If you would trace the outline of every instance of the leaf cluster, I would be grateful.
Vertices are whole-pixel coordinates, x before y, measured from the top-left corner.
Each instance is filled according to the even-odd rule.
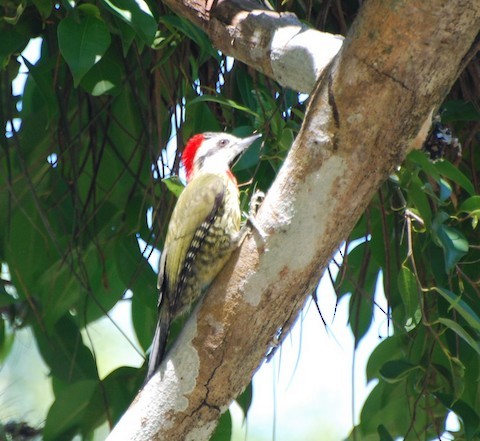
[[[41,356],[50,370],[54,401],[46,418],[43,434],[45,440],[65,440],[80,435],[87,440],[105,420],[112,427],[131,402],[144,380],[144,368],[119,367],[104,378],[99,376],[96,349],[86,342],[82,333],[93,321],[107,316],[120,301],[129,303],[136,341],[125,341],[144,357],[149,348],[157,318],[156,268],[152,254],[161,249],[171,211],[182,186],[179,160],[185,139],[198,132],[227,130],[244,137],[259,129],[264,135],[265,145],[251,149],[235,168],[245,201],[255,185],[266,190],[281,164],[303,118],[304,107],[296,93],[281,90],[279,86],[213,49],[204,32],[152,1],[111,0],[74,2],[66,1],[24,0],[7,2],[0,12],[0,117],[5,123],[0,139],[0,260],[2,267],[0,289],[0,354],[2,362],[8,358],[18,328],[31,327]],[[31,38],[41,38],[41,52],[37,62],[24,50]],[[23,90],[18,91],[11,86],[18,75],[27,79]],[[27,72],[21,73],[19,59],[24,62]]]
[[[121,366],[103,378],[99,376],[95,349],[85,343],[82,331],[97,318],[106,317],[119,301],[129,303],[136,341],[128,342],[144,356],[150,344],[156,320],[156,269],[152,269],[152,254],[160,249],[176,197],[182,189],[179,159],[185,140],[196,132],[228,130],[242,136],[260,130],[265,144],[249,150],[235,169],[245,203],[254,186],[267,190],[300,127],[306,107],[296,93],[282,89],[272,81],[216,51],[202,31],[152,0],[107,0],[91,1],[7,0],[0,8],[0,120],[5,124],[0,137],[0,361],[8,358],[18,328],[30,326],[41,354],[50,371],[55,400],[47,416],[43,435],[46,440],[66,440],[78,435],[89,440],[97,427],[106,421],[113,426],[143,383],[144,369]],[[442,119],[451,124],[463,144],[463,154],[433,163],[421,152],[413,152],[374,198],[349,239],[336,282],[338,296],[350,295],[350,324],[357,346],[372,325],[376,288],[381,281],[389,305],[384,314],[390,331],[369,359],[367,378],[378,382],[364,406],[360,423],[352,433],[352,439],[435,439],[445,430],[445,418],[451,410],[459,417],[462,425],[455,438],[472,440],[479,438],[480,314],[478,219],[480,212],[478,165],[478,109],[473,70],[464,75],[448,100]],[[276,11],[295,11],[299,17],[321,29],[345,34],[357,11],[359,1],[271,2]],[[42,38],[40,58],[35,62],[23,51],[31,39],[38,37]],[[26,66],[26,85],[20,92],[11,87],[20,70],[19,55]],[[228,439],[232,429],[228,414],[220,422],[215,439]],[[250,407],[252,393],[251,386],[237,399],[245,415]]]
[[[379,191],[366,212],[359,221],[346,246],[346,252],[336,280],[338,298],[350,293],[350,324],[357,346],[373,324],[374,309],[379,308],[377,286],[383,287],[388,307],[382,311],[389,330],[368,360],[367,380],[377,382],[362,410],[360,423],[351,434],[351,439],[440,439],[446,429],[446,419],[451,411],[459,418],[461,428],[454,433],[455,439],[475,440],[480,438],[480,389],[477,381],[480,374],[480,299],[479,272],[480,253],[478,227],[480,208],[478,173],[477,123],[479,115],[470,107],[449,99],[445,104],[442,116],[466,142],[462,152],[455,148],[445,152],[450,158],[432,162],[423,151],[413,151]]]

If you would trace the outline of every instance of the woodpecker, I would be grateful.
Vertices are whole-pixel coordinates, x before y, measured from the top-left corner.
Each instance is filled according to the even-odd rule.
[[[224,133],[209,133],[194,135],[187,143],[181,158],[186,171],[187,185],[181,194],[173,211],[160,261],[157,286],[159,290],[159,317],[151,350],[146,381],[148,381],[158,368],[164,356],[170,326],[173,320],[187,312],[189,308],[200,296],[203,290],[213,281],[232,253],[242,242],[248,231],[246,222],[241,228],[241,214],[237,182],[230,168],[246,149],[262,135],[257,134],[243,139]]]

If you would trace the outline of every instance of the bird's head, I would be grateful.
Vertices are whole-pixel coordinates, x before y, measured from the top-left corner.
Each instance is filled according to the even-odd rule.
[[[187,182],[191,181],[195,176],[201,173],[227,173],[231,174],[230,169],[243,152],[257,139],[262,136],[258,134],[245,138],[239,138],[230,134],[207,132],[208,133],[198,134],[189,139],[182,155],[182,162],[186,169]]]

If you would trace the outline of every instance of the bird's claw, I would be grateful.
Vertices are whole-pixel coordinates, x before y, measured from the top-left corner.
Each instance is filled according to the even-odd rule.
[[[246,216],[246,222],[250,225],[251,229],[255,231],[261,239],[263,246],[266,242],[266,239],[268,236],[263,230],[256,220],[255,216],[257,212],[260,205],[265,197],[265,193],[261,191],[255,191],[250,201],[249,208],[249,212]]]
[[[249,206],[249,211],[248,218],[253,217],[255,216],[257,212],[259,207],[263,201],[265,197],[265,193],[261,191],[257,190],[258,191],[255,191],[251,198]]]

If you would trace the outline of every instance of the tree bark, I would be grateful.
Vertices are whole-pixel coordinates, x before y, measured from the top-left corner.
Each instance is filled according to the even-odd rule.
[[[318,31],[307,26],[292,13],[279,13],[266,9],[261,3],[250,0],[225,0],[202,2],[194,0],[164,0],[165,4],[178,14],[189,19],[207,33],[214,46],[224,53],[251,66],[275,80],[283,86],[297,91],[310,93],[314,86],[316,80],[322,71],[339,51],[342,45],[343,37]]]
[[[265,244],[253,233],[229,262],[189,320],[160,370],[144,388],[111,434],[108,440],[208,440],[221,414],[250,381],[254,373],[289,331],[308,295],[312,293],[333,253],[346,238],[379,186],[402,160],[409,149],[420,146],[430,126],[431,118],[458,75],[462,59],[480,30],[480,0],[461,0],[454,2],[435,0],[410,1],[386,0],[371,0],[365,2],[338,56],[319,78],[311,97],[302,128],[282,168],[258,213],[257,221],[269,235]]]

